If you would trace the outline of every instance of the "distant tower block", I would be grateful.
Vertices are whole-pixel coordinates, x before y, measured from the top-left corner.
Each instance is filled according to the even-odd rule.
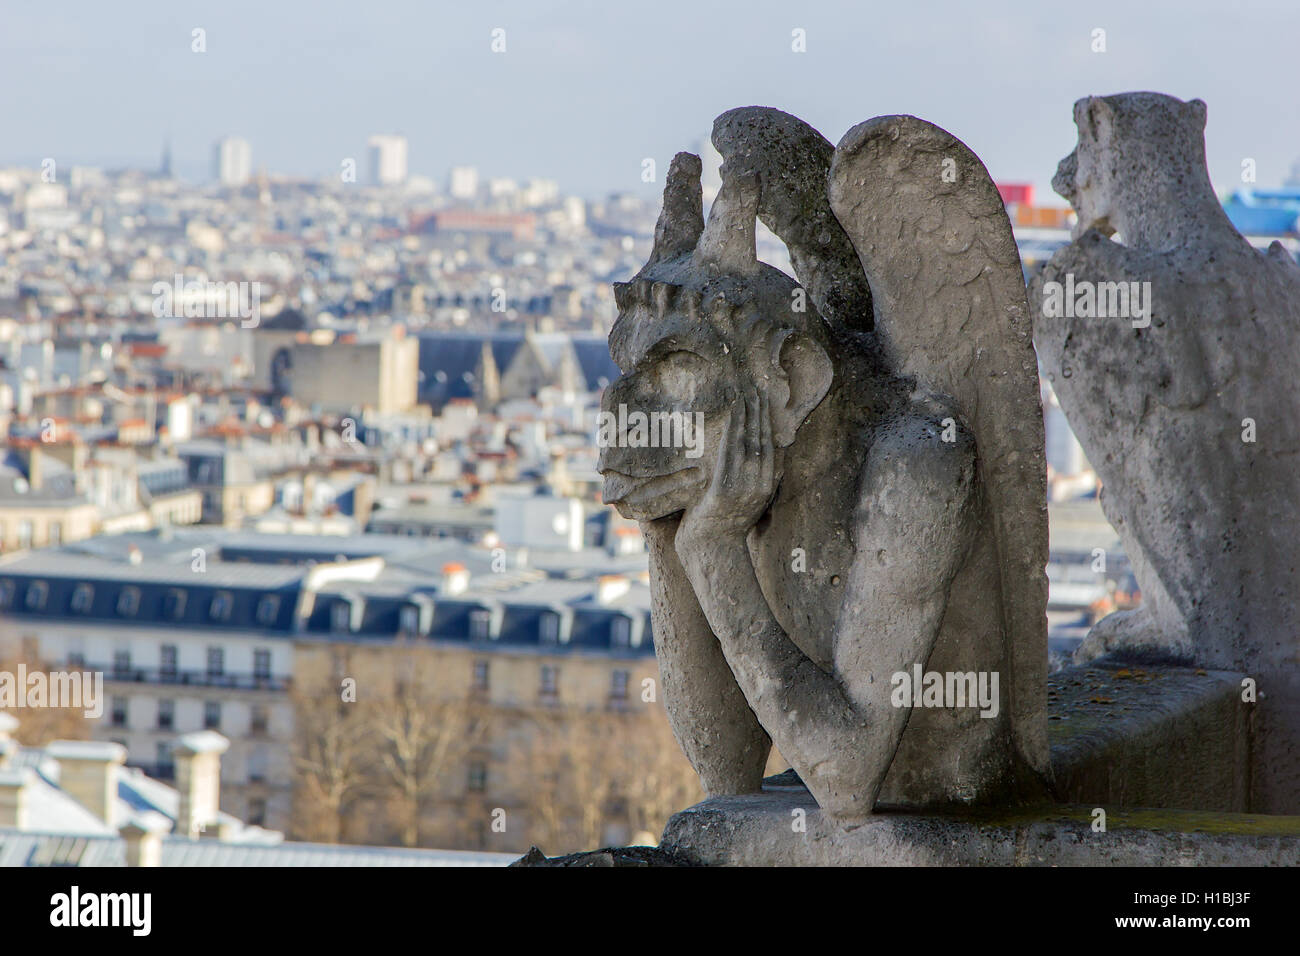
[[[406,181],[408,170],[408,144],[405,136],[384,134],[378,134],[370,137],[368,141],[369,155],[369,180],[372,185],[400,185]]]
[[[247,184],[251,178],[251,146],[246,140],[236,137],[227,137],[215,143],[213,158],[213,176],[221,185],[237,187]]]
[[[479,178],[477,169],[472,166],[457,166],[450,169],[448,180],[448,192],[452,198],[462,200],[473,200],[477,197],[479,189]]]

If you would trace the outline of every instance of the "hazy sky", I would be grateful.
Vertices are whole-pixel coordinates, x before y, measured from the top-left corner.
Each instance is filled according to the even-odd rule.
[[[37,164],[48,155],[61,164],[157,165],[164,137],[171,136],[175,168],[187,178],[206,178],[212,141],[229,132],[251,140],[255,169],[335,176],[345,156],[363,161],[368,134],[400,131],[410,139],[410,171],[443,180],[449,165],[471,163],[489,175],[554,177],[565,190],[592,197],[614,190],[659,192],[641,183],[641,160],[652,156],[661,164],[708,133],[714,115],[738,105],[774,105],[808,120],[834,143],[854,123],[884,113],[913,113],[949,129],[972,147],[999,180],[1033,180],[1044,194],[1057,161],[1074,146],[1071,104],[1082,95],[1145,89],[1207,100],[1210,171],[1219,190],[1239,184],[1242,158],[1256,159],[1260,185],[1278,185],[1300,153],[1300,4],[1296,0],[1035,2],[893,0],[889,3],[662,0],[651,2],[547,2],[543,0],[259,0],[26,3],[0,0],[0,164]],[[205,28],[207,53],[191,53],[191,30]],[[491,53],[491,30],[505,28],[507,53]],[[807,53],[791,52],[791,30],[806,30]],[[1092,30],[1106,29],[1106,53],[1091,52]]]

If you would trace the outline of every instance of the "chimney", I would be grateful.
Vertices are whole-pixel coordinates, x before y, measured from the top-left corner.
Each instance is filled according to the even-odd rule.
[[[609,604],[626,594],[630,588],[630,581],[625,575],[603,575],[598,579],[597,592],[597,602],[603,605]]]
[[[137,815],[119,831],[125,845],[126,866],[131,867],[157,867],[161,865],[161,855],[163,835],[172,827],[172,821],[162,814],[155,811],[146,811]]]
[[[127,749],[120,744],[104,741],[55,740],[45,748],[46,754],[58,762],[60,770],[59,787],[109,826],[114,826],[118,788],[118,772],[126,757]]]
[[[9,766],[12,759],[18,752],[18,742],[11,737],[18,727],[18,720],[8,713],[0,712],[0,771]]]
[[[197,840],[205,831],[211,830],[215,835],[218,819],[220,788],[220,757],[229,747],[229,739],[214,731],[200,731],[180,736],[174,749],[176,772],[176,786],[180,796],[175,825],[175,833]]]
[[[31,785],[37,776],[31,768],[14,768],[12,769],[0,769],[0,828],[26,829],[28,818],[27,812]]]
[[[442,566],[442,577],[441,594],[446,595],[457,595],[463,593],[468,589],[470,578],[469,572],[465,565],[458,562],[450,562]]]

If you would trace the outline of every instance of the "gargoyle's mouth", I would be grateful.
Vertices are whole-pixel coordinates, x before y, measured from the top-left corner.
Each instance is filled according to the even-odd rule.
[[[620,504],[634,507],[645,504],[697,481],[698,466],[689,466],[665,475],[642,477],[631,476],[611,469],[603,470],[604,482],[602,499],[605,504]]]

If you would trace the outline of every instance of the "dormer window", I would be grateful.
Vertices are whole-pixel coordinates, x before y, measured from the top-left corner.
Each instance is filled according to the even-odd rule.
[[[117,613],[124,617],[132,617],[136,615],[139,608],[141,595],[139,589],[132,586],[127,586],[119,594],[117,604]]]
[[[43,610],[48,596],[48,584],[43,581],[34,581],[27,586],[25,597],[25,607],[29,610]]]
[[[275,623],[279,610],[280,597],[273,595],[266,595],[259,601],[256,614],[257,622],[264,626],[269,626]]]
[[[233,609],[233,596],[228,591],[219,591],[212,598],[209,609],[210,618],[215,621],[224,621],[228,620]]]
[[[87,613],[91,608],[93,601],[93,588],[90,584],[82,583],[77,585],[74,589],[71,601],[71,610],[77,613]]]
[[[487,640],[490,635],[490,629],[491,615],[489,611],[480,609],[471,611],[469,615],[469,637],[474,640]]]
[[[419,632],[419,609],[413,606],[408,605],[401,608],[399,618],[399,629],[403,634],[414,635]]]
[[[552,612],[544,612],[539,619],[539,637],[542,644],[555,644],[559,642],[560,632],[560,616]]]
[[[619,615],[613,618],[611,623],[610,636],[611,647],[619,648],[625,648],[630,646],[631,632],[631,622],[627,617]]]
[[[187,592],[178,588],[173,588],[168,590],[164,598],[164,617],[174,620],[179,620],[184,616],[187,600]]]
[[[337,633],[346,633],[352,631],[352,607],[350,602],[341,600],[334,603],[331,608],[331,630]]]
[[[11,580],[7,579],[0,582],[0,609],[8,609],[12,604],[15,592],[15,583]]]

